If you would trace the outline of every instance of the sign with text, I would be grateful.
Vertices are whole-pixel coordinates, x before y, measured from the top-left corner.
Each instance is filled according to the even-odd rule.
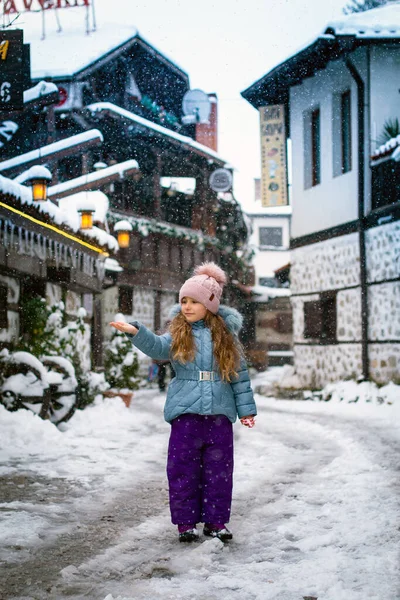
[[[0,112],[7,112],[23,109],[23,91],[24,69],[23,30],[0,30]]]
[[[261,163],[261,196],[262,206],[266,207],[283,206],[288,204],[286,144],[284,105],[271,105],[259,108],[260,114]]]
[[[46,10],[86,6],[90,6],[90,0],[0,0],[0,4],[3,4],[3,14],[15,14],[25,12],[34,12]]]

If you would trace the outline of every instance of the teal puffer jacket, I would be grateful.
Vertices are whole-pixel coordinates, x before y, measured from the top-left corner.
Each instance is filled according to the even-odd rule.
[[[206,415],[225,414],[233,423],[239,417],[257,414],[255,403],[245,360],[242,359],[237,377],[230,383],[221,380],[217,372],[217,367],[213,352],[211,333],[202,320],[191,325],[197,350],[193,361],[183,364],[172,359],[170,355],[171,341],[170,333],[158,336],[138,322],[130,323],[140,330],[135,336],[127,334],[133,345],[155,360],[170,359],[176,375],[169,384],[164,412],[165,421],[170,422],[181,414],[192,413]],[[237,310],[225,306],[221,306],[218,313],[224,320],[229,330],[236,336],[241,328],[243,319]],[[214,380],[200,380],[200,371],[214,372]],[[171,317],[175,316],[180,310],[180,304],[172,310]]]

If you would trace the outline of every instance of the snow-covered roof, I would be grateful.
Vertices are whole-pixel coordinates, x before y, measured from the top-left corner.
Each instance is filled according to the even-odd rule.
[[[79,232],[79,236],[89,238],[99,246],[106,247],[115,253],[119,248],[117,240],[111,235],[101,229],[94,227],[90,230],[80,230],[80,221],[75,219],[75,213],[78,217],[77,211],[69,207],[63,209],[49,201],[43,202],[33,202],[31,189],[16,182],[0,175],[0,193],[11,195],[23,205],[33,206],[38,212],[48,216],[56,225],[65,226],[77,233]]]
[[[268,300],[272,298],[283,297],[290,297],[291,293],[290,289],[286,288],[279,288],[263,286],[260,285],[256,285],[249,288],[254,296],[252,301],[259,302],[268,302]]]
[[[107,213],[109,206],[109,199],[102,191],[97,190],[93,191],[86,191],[77,193],[63,198],[58,201],[58,205],[63,213],[68,214],[70,222],[72,222],[75,228],[79,228],[80,220],[79,209],[82,209],[85,203],[90,203],[90,205],[94,207],[93,221],[95,222],[105,223]]]
[[[116,259],[108,257],[107,257],[105,261],[105,270],[108,271],[117,272],[121,272],[124,270]]]
[[[32,102],[33,101],[44,96],[55,93],[58,93],[58,87],[53,83],[44,81],[40,81],[34,86],[28,89],[23,92],[23,99],[24,103]]]
[[[350,35],[359,38],[400,38],[400,2],[391,2],[375,9],[345,15],[341,18],[331,22],[327,26],[325,32],[332,30],[336,36],[341,35]]]
[[[212,157],[225,165],[227,163],[215,151],[197,142],[191,138],[180,134],[146,119],[136,114],[114,104],[109,102],[99,102],[88,106],[85,108],[93,113],[102,112],[113,114],[134,122],[139,125],[179,142],[202,154]]]
[[[335,60],[350,53],[367,40],[371,43],[386,43],[387,40],[400,38],[400,2],[396,1],[380,7],[366,11],[345,15],[341,18],[328,23],[318,37],[310,41],[291,55],[281,63],[272,69],[241,93],[244,98],[257,107],[267,104],[282,103],[288,88],[299,84],[300,80],[314,75],[316,71],[324,69],[331,60]]]
[[[376,164],[376,162],[389,157],[397,161],[400,161],[400,134],[396,137],[392,138],[378,148],[371,157],[372,162]]]
[[[39,10],[21,13],[12,25],[24,30],[24,42],[31,44],[31,76],[35,80],[49,77],[63,79],[71,77],[84,70],[107,55],[112,56],[113,52],[124,48],[140,37],[134,23],[137,16],[136,4],[130,0],[120,0],[112,6],[110,2],[96,2],[96,7],[72,6],[68,8]],[[164,57],[186,77],[186,73],[179,68],[175,63]],[[16,17],[15,13],[10,15],[10,20]]]
[[[44,166],[40,165],[34,165],[16,177],[14,180],[18,183],[24,184],[25,183],[36,179],[43,179],[47,181],[51,181],[52,175],[48,168]]]
[[[292,206],[290,205],[285,206],[269,207],[264,207],[259,204],[258,203],[255,207],[254,204],[249,208],[246,207],[245,212],[250,218],[260,216],[264,217],[273,216],[273,217],[280,216],[290,216],[292,213]]]
[[[103,135],[98,129],[93,129],[69,137],[26,153],[0,162],[0,172],[3,172],[12,169],[34,162],[41,162],[44,158],[52,156],[58,153],[82,144],[92,142],[94,143],[103,141]]]
[[[94,184],[114,175],[117,175],[121,179],[127,176],[131,173],[138,170],[139,166],[136,160],[132,159],[101,169],[61,183],[48,188],[48,197],[52,197],[56,198],[62,196],[69,195],[68,192],[73,193],[73,190],[83,186]]]

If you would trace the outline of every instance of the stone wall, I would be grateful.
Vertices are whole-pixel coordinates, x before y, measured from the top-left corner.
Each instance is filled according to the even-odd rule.
[[[291,250],[291,288],[292,294],[311,293],[350,287],[360,284],[360,275],[358,235],[354,233]]]
[[[367,278],[368,282],[374,282],[398,278],[400,277],[400,221],[386,224],[370,229],[366,233],[367,267]]]
[[[361,375],[361,303],[358,234],[354,233],[292,250],[291,282],[294,332],[295,354],[295,367],[303,385],[324,385],[327,381]],[[394,222],[370,229],[366,233],[367,276],[368,284],[368,327],[370,376],[380,383],[400,379],[400,281],[384,281],[400,277],[400,222]],[[319,299],[319,292],[337,290],[337,344],[325,346],[304,338],[304,303]]]
[[[170,318],[170,310],[177,302],[176,298],[177,296],[175,292],[163,292],[161,296],[160,318],[161,328],[164,329],[166,323]]]
[[[336,381],[342,379],[356,378],[360,376],[362,372],[361,361],[361,344],[338,344],[336,345],[325,345],[321,346],[317,345],[310,346],[302,345],[298,345],[294,347],[294,362],[296,371],[302,387],[319,388],[323,387],[326,383]]]

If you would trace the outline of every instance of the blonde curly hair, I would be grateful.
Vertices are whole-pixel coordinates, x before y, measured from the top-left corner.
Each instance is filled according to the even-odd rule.
[[[237,370],[240,364],[241,348],[239,341],[233,335],[227,327],[222,317],[207,310],[204,320],[206,325],[210,329],[213,346],[213,351],[222,380],[229,382],[238,375]],[[192,327],[181,312],[170,322],[169,328],[172,338],[171,352],[173,359],[178,361],[184,364],[194,360],[196,351],[194,337],[192,331]]]

